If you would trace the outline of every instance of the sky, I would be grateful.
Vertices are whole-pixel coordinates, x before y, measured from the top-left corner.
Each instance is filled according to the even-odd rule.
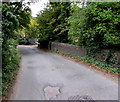
[[[30,7],[32,11],[32,16],[35,17],[36,17],[36,14],[40,12],[39,11],[43,10],[45,6],[45,4],[49,1],[47,0],[39,0],[39,2],[35,3],[31,3]]]
[[[38,0],[39,1],[35,3],[31,3],[30,7],[32,11],[32,16],[35,17],[36,17],[36,14],[40,13],[38,12],[42,10],[46,7],[45,4],[46,4],[50,1],[48,0]],[[80,7],[83,5],[80,4],[76,4]],[[26,1],[27,3],[27,0]],[[34,1],[35,0],[33,0],[33,1]],[[36,0],[36,1],[37,1],[37,0]]]

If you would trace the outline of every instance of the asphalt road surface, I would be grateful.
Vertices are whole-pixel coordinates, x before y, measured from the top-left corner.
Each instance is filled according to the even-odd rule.
[[[46,52],[39,50],[36,48],[32,46],[18,46],[19,49],[22,57],[21,62],[21,68],[20,68],[16,83],[13,90],[13,94],[12,92],[10,100],[87,100],[85,99],[92,100],[118,100],[118,86],[117,82],[115,82],[98,73],[97,73],[87,66],[83,64],[81,64],[65,58],[62,56],[54,53]]]

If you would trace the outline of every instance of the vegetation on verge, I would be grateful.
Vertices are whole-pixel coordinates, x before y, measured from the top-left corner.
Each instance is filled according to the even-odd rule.
[[[35,38],[39,39],[39,41],[40,45],[44,48],[48,48],[48,46],[49,42],[54,41],[66,43],[70,43],[76,45],[83,46],[88,49],[88,54],[92,57],[84,57],[74,56],[76,57],[87,62],[92,63],[102,68],[110,70],[114,72],[120,72],[118,69],[104,63],[102,63],[93,59],[95,54],[96,53],[98,49],[110,49],[110,54],[112,53],[111,49],[120,51],[120,28],[119,30],[120,24],[120,2],[90,2],[85,6],[79,7],[76,2],[76,4],[69,2],[52,2],[48,3],[47,7],[42,11],[40,11],[36,18],[32,18],[31,16],[31,12],[28,6],[22,2],[4,2],[1,6],[0,11],[2,7],[2,30],[0,37],[0,46],[2,46],[2,71],[3,77],[2,75],[3,80],[2,81],[3,85],[2,95],[6,95],[6,93],[11,84],[10,82],[13,80],[16,74],[17,68],[19,64],[19,61],[20,57],[17,49],[15,48],[17,47],[19,38],[23,35],[19,35],[19,33],[23,34],[24,37],[29,38]],[[108,55],[109,57],[112,55]],[[108,58],[107,61],[109,60]]]
[[[30,15],[31,13],[28,7],[24,5],[24,7],[22,2],[3,2],[2,7],[2,34],[1,32],[2,36],[2,96],[7,95],[7,92],[10,87],[11,87],[11,83],[14,79],[16,75],[17,67],[19,66],[19,62],[20,58],[18,51],[16,48],[18,44],[18,40],[17,40],[19,36],[18,31],[20,29],[22,29],[22,27],[27,27],[27,25],[29,22]]]
[[[51,51],[54,52],[64,55],[68,55],[67,56],[79,59],[87,63],[93,64],[91,65],[93,66],[94,65],[95,66],[103,69],[107,71],[109,71],[115,73],[120,73],[120,68],[114,67],[110,65],[100,61],[98,61],[94,58],[87,56],[81,56],[73,55],[68,53],[64,53],[59,51]]]
[[[73,4],[69,2],[50,2],[45,9],[38,14],[36,18],[37,20],[39,32],[39,42],[44,42],[55,41],[60,42],[69,43],[77,45],[84,46],[89,49],[94,50],[92,49],[106,48],[115,49],[120,47],[120,29],[119,31],[120,23],[120,2],[90,2],[85,6],[80,7],[76,4],[81,4],[79,3]]]
[[[39,27],[38,26],[39,32],[39,38],[40,46],[46,47],[47,48],[49,44],[50,41],[55,41],[59,42],[68,43],[81,46],[84,46],[87,50],[89,56],[95,58],[96,54],[104,49],[105,49],[109,50],[108,57],[105,61],[107,63],[117,63],[113,61],[115,60],[110,61],[111,56],[112,56],[114,51],[120,51],[120,29],[119,31],[120,23],[120,2],[91,2],[87,3],[81,7],[80,7],[79,3],[71,3],[67,2],[61,3],[62,2],[57,2],[51,3],[50,1],[49,6],[48,6],[36,16]]]

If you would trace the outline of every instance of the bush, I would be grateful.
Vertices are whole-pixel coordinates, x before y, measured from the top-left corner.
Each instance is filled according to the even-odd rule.
[[[79,38],[79,45],[88,47],[89,48],[94,48],[91,50],[101,48],[106,48],[112,46],[116,46],[116,45],[120,47],[120,36],[119,32],[120,32],[119,28],[120,24],[120,14],[119,16],[120,10],[120,2],[116,2],[112,3],[112,2],[107,3],[107,2],[102,3],[98,2],[93,2],[95,3],[91,3],[85,7],[76,9],[72,14],[68,21],[69,21],[70,25],[69,34],[68,33],[70,42],[74,44],[74,41],[71,39],[77,39],[75,38],[76,36],[78,40]]]
[[[8,39],[10,40],[7,40],[6,44],[2,46],[5,46],[3,47],[2,58],[3,63],[2,64],[2,84],[3,82],[2,89],[3,95],[5,95],[7,91],[7,90],[11,85],[11,80],[12,82],[15,77],[18,66],[19,64],[20,58],[17,48],[16,50],[17,41],[13,39]]]
[[[2,45],[6,47],[3,47],[3,53],[1,54],[3,54],[2,58],[3,56],[3,60],[4,64],[3,62],[3,67],[7,69],[11,69],[8,67],[12,67],[10,68],[14,67],[12,68],[16,67],[19,60],[17,59],[19,59],[18,50],[16,48],[17,44],[18,44],[16,40],[12,39],[11,39],[7,40],[7,41],[6,45]]]
[[[18,30],[22,29],[24,27],[28,27],[28,25],[30,18],[30,10],[28,6],[25,6],[27,5],[22,3],[24,2],[3,2],[2,5],[2,32],[0,32],[1,35],[0,36],[2,35],[2,42],[0,38],[0,45],[2,44],[2,95],[7,95],[7,91],[11,86],[12,85],[11,83],[15,77],[16,73],[19,63],[20,57],[18,51],[16,47],[18,44],[18,40],[17,42],[18,36]]]

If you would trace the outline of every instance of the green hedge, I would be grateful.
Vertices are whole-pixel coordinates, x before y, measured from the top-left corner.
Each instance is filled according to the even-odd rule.
[[[17,69],[19,64],[20,58],[19,54],[17,48],[16,50],[17,41],[13,39],[8,39],[6,42],[6,44],[3,43],[2,56],[2,63],[3,61],[2,66],[2,95],[6,95],[8,90],[11,86],[12,82],[14,79],[15,78]]]
[[[18,45],[18,41],[17,40],[19,37],[19,30],[20,30],[24,27],[28,27],[28,24],[30,20],[31,15],[30,17],[31,12],[29,8],[25,5],[27,4],[23,4],[23,2],[3,2],[2,5],[2,32],[0,32],[1,35],[0,36],[2,35],[2,43],[1,40],[0,38],[0,45],[2,44],[2,96],[7,95],[8,89],[11,88],[12,84],[17,73],[18,72],[16,72],[19,65],[20,57],[18,51],[16,47]]]

